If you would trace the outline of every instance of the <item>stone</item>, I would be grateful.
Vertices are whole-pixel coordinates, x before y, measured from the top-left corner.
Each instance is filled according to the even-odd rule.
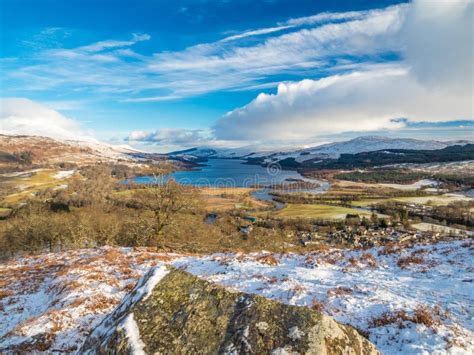
[[[259,296],[231,290],[206,281],[182,270],[170,268],[158,282],[150,290],[150,280],[156,277],[156,273],[150,272],[111,314],[90,334],[79,353],[86,354],[262,354],[378,354],[376,348],[352,327],[340,324],[330,317],[309,308],[287,305]]]

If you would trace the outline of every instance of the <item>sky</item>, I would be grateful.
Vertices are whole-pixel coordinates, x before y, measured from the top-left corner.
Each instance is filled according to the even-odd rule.
[[[474,137],[473,112],[473,44],[474,2],[466,0],[416,0],[411,2],[362,0],[301,1],[293,0],[196,0],[190,1],[140,0],[0,0],[0,133],[41,135],[65,139],[96,139],[117,144],[128,144],[143,150],[161,152],[198,146],[229,147],[247,146],[264,149],[313,145],[365,135],[379,135],[443,140],[468,139]]]

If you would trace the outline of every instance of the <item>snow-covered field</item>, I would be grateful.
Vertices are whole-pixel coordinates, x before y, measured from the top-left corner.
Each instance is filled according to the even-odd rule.
[[[53,177],[60,180],[70,178],[75,172],[75,170],[64,170],[62,171],[58,171]]]
[[[0,266],[0,341],[0,351],[9,349],[63,351],[74,351],[78,348],[90,330],[102,320],[120,301],[140,276],[154,265],[172,264],[213,282],[244,291],[258,294],[290,304],[307,306],[322,310],[341,322],[351,324],[369,335],[371,341],[385,354],[443,354],[448,353],[471,354],[474,350],[474,288],[474,242],[465,240],[403,248],[397,246],[359,251],[341,251],[335,250],[306,254],[217,254],[206,256],[156,254],[142,250],[104,248],[93,250],[82,250],[17,259]]]
[[[415,191],[421,188],[429,186],[434,186],[439,185],[437,181],[427,179],[423,179],[411,184],[387,184],[381,183],[377,185],[392,188],[399,190],[408,191]]]
[[[17,259],[0,266],[0,354],[5,350],[23,351],[28,352],[33,350],[71,352],[78,349],[92,328],[117,306],[122,299],[134,286],[139,278],[153,266],[171,261],[171,257],[141,250],[102,248],[101,249],[79,250]]]

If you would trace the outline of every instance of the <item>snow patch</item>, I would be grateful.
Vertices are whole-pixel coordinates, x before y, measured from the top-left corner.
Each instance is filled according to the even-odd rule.
[[[296,326],[293,327],[289,329],[289,335],[288,333],[289,338],[290,338],[295,341],[302,338],[304,335],[304,333]]]
[[[127,337],[131,352],[134,355],[145,355],[144,349],[145,345],[141,339],[139,329],[134,317],[133,313],[130,313],[125,319],[123,323],[121,329],[125,330],[126,337]]]
[[[70,178],[75,172],[75,170],[66,170],[62,171],[59,171],[55,174],[52,176],[56,179],[60,179],[59,180]]]
[[[474,267],[472,255],[474,245],[469,239],[425,245],[404,246],[394,253],[384,253],[384,247],[361,250],[336,250],[303,254],[272,254],[279,261],[278,265],[263,265],[258,262],[258,254],[218,254],[196,258],[191,257],[176,260],[173,264],[209,281],[244,292],[256,294],[288,304],[312,307],[316,302],[324,306],[323,312],[341,323],[348,324],[368,332],[371,340],[383,354],[403,353],[408,354],[432,353],[445,354],[470,354],[474,349],[474,301],[471,284],[474,279]],[[433,309],[437,307],[448,314],[432,329],[422,324],[404,322],[402,328],[396,323],[373,327],[369,321],[379,318],[386,312],[404,311],[411,316],[419,306]],[[423,261],[419,264],[410,264],[403,267],[399,266],[399,259],[415,255]],[[376,259],[376,266],[365,263],[364,254],[370,254]],[[357,260],[356,265],[351,265],[350,260]]]
[[[388,184],[382,183],[378,184],[378,185],[399,190],[408,191],[415,191],[421,188],[429,186],[436,186],[439,184],[437,181],[428,179],[424,179],[416,182],[412,184]]]
[[[369,333],[370,339],[383,354],[471,354],[474,349],[474,301],[472,287],[474,277],[473,240],[465,239],[439,243],[397,246],[395,251],[388,252],[381,247],[364,250],[332,250],[299,254],[270,254],[278,260],[278,265],[264,265],[258,259],[269,253],[231,254],[222,253],[204,256],[181,256],[174,254],[166,254],[167,263],[190,272],[204,279],[234,289],[267,297],[290,305],[307,306],[321,305],[325,314],[333,317],[336,321],[354,326]],[[126,324],[129,306],[150,295],[153,289],[168,272],[165,262],[160,261],[160,254],[125,248],[100,248],[14,259],[8,263],[0,264],[0,286],[0,291],[12,291],[1,302],[5,308],[0,310],[0,352],[12,350],[18,344],[30,343],[38,332],[51,332],[55,324],[60,326],[50,348],[65,352],[80,348],[84,340],[97,325],[93,335],[106,334],[114,324]],[[431,327],[409,321],[375,325],[370,320],[378,319],[386,312],[404,311],[410,318],[421,305],[430,310],[439,307],[440,313],[433,316],[440,319]],[[289,337],[299,337],[299,329],[289,328]],[[149,270],[131,293],[127,293],[138,278]],[[280,354],[293,352],[291,348],[283,347],[274,351]],[[240,338],[244,343],[248,335],[248,329],[241,329]],[[368,263],[367,253],[371,255],[376,263]],[[267,324],[257,323],[257,328],[264,330]],[[410,257],[420,261],[415,263],[405,262]],[[133,331],[133,322],[129,320],[129,328]],[[226,351],[231,354],[235,349],[230,347]]]
[[[169,270],[165,267],[167,266],[161,266],[159,267],[155,267],[152,272],[152,274],[145,284],[145,285],[142,286],[141,291],[144,296],[143,295],[143,300],[145,300],[149,298],[152,292],[155,287],[169,272]]]

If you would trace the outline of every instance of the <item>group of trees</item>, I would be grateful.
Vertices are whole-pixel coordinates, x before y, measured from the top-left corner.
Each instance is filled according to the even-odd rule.
[[[393,201],[381,203],[376,205],[377,211],[390,216],[391,220],[405,224],[408,223],[409,218],[414,218],[432,223],[451,226],[459,228],[474,227],[474,214],[470,211],[474,206],[474,202],[470,201],[456,201],[444,206],[432,206],[428,209],[412,208],[408,208],[404,203]]]
[[[360,182],[371,183],[387,183],[406,184],[410,184],[425,178],[432,178],[428,174],[421,172],[412,171],[399,169],[390,169],[379,169],[368,171],[353,171],[340,173],[333,176],[337,179]]]
[[[339,173],[334,175],[335,179],[369,183],[385,183],[410,184],[423,179],[432,179],[442,184],[444,188],[454,188],[454,189],[462,187],[466,188],[470,188],[474,187],[474,175],[467,173],[454,174],[442,173],[437,173],[391,168],[378,168],[373,170],[361,171],[354,171]]]
[[[108,245],[165,247],[164,233],[167,229],[176,228],[176,220],[182,220],[183,216],[203,213],[198,207],[197,196],[193,188],[184,187],[172,181],[154,183],[146,186],[129,189],[114,177],[113,168],[105,163],[80,169],[80,176],[71,181],[66,189],[60,190],[46,190],[39,194],[24,205],[15,209],[11,215],[0,227],[0,247],[5,254],[12,254],[18,251],[58,250],[75,247],[90,247]]]
[[[33,155],[31,151],[21,151],[13,153],[6,152],[4,151],[0,151],[0,163],[5,163],[13,166],[17,165],[26,166],[31,165],[33,162]]]
[[[343,169],[366,168],[378,166],[394,164],[411,163],[449,162],[474,160],[474,144],[467,144],[465,145],[456,145],[437,150],[424,150],[402,149],[389,149],[377,151],[364,152],[353,154],[341,154],[338,159],[328,160],[324,160],[313,165],[316,169]]]

